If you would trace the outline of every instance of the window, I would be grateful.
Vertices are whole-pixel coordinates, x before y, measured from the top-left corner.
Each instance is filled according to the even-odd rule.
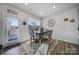
[[[31,33],[31,31],[36,30],[38,31],[41,26],[41,20],[37,18],[31,17],[30,18],[29,16],[28,21],[29,33]]]
[[[35,26],[41,26],[41,20],[36,18],[30,17],[28,19],[28,25]]]

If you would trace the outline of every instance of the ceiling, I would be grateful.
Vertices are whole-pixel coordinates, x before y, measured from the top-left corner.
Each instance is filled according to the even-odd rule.
[[[73,8],[78,7],[79,5],[78,3],[28,3],[28,5],[25,5],[25,3],[10,3],[10,5],[12,5],[22,10],[27,11],[34,14],[43,18],[44,17],[46,17],[52,14],[66,10]],[[53,8],[54,5],[56,8]]]

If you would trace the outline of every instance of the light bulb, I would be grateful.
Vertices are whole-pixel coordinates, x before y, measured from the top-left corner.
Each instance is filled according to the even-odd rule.
[[[28,5],[28,3],[25,3],[25,5]]]
[[[56,7],[54,4],[53,6],[54,10]]]

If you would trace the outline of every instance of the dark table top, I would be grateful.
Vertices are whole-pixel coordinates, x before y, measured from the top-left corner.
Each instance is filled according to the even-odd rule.
[[[41,34],[39,35],[44,34],[52,34],[53,30],[47,30],[49,31],[37,32],[36,31],[36,35]]]

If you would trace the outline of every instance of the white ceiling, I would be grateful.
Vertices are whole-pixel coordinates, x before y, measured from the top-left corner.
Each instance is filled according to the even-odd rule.
[[[12,5],[16,7],[25,11],[31,12],[32,13],[38,16],[42,17],[46,17],[52,14],[66,10],[73,8],[78,7],[79,5],[78,3],[30,3],[27,5],[24,4],[26,3],[12,3],[9,5]],[[53,5],[57,6],[56,7],[54,10]]]

